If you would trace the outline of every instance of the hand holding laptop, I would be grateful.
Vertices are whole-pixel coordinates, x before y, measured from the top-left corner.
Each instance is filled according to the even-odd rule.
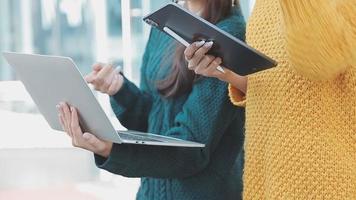
[[[103,141],[108,141],[120,144],[151,145],[185,147],[203,147],[206,145],[199,143],[180,139],[168,136],[130,130],[116,130],[85,81],[82,75],[71,58],[66,57],[42,55],[16,53],[12,52],[4,52],[3,55],[9,63],[16,71],[41,113],[53,129],[61,131],[65,131],[63,125],[67,128],[69,134],[72,129],[80,133],[81,131],[92,133],[95,137],[93,143]],[[97,66],[91,75],[87,79],[95,84],[98,89],[106,93],[115,94],[121,87],[123,82],[119,75],[114,79],[117,72],[113,69]],[[58,117],[58,107],[56,110],[56,105],[61,102],[65,102],[74,107],[79,111],[80,126],[76,123],[72,123],[72,119],[68,113],[64,116],[64,112],[62,121],[67,123],[61,123]],[[93,148],[99,146],[90,146],[89,144],[88,149],[95,152],[102,153],[101,148]],[[81,138],[72,138],[77,141]],[[102,140],[96,140],[97,137]]]
[[[83,133],[83,132],[79,124],[79,120],[78,113],[76,108],[71,106],[64,102],[62,102],[57,106],[59,119],[63,129],[68,135],[72,139],[72,143],[74,147],[78,147],[92,152],[106,158],[108,157],[111,151],[114,142],[106,141],[97,138],[96,136],[92,134],[87,132]]]
[[[68,135],[72,140],[73,146],[81,148],[95,153],[104,157],[108,157],[112,149],[113,143],[108,141],[102,140],[98,138],[94,135],[88,132],[83,133],[79,123],[79,118],[77,109],[75,107],[71,106],[64,102],[62,102],[56,106],[58,110],[58,114],[60,123],[63,129]],[[86,76],[85,75],[85,80],[89,83],[93,85],[96,90],[109,95],[113,95],[117,93],[120,89],[124,81],[123,76],[119,73],[118,69],[109,64],[97,63],[92,66],[93,71]]]

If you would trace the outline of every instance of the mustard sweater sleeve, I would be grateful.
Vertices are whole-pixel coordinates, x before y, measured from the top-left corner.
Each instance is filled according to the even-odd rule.
[[[356,0],[280,0],[284,21],[284,30],[286,34],[286,46],[289,61],[296,71],[309,78],[315,80],[329,80],[334,78],[345,71],[349,66],[355,66],[356,60],[356,25]]]
[[[246,99],[245,94],[238,89],[236,88],[230,84],[229,84],[228,88],[228,92],[229,94],[230,100],[235,106],[244,107],[245,107],[246,103]]]

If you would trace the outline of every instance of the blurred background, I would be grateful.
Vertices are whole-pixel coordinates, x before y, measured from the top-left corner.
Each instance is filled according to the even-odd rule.
[[[134,199],[139,183],[139,179],[130,179],[108,173],[95,167],[91,153],[71,147],[71,143],[65,135],[50,129],[43,117],[39,113],[33,102],[14,72],[0,55],[0,200],[17,200],[30,199],[43,200],[48,199],[55,200],[59,199],[74,200],[109,200],[118,199],[129,200]],[[164,0],[0,0],[0,52],[10,51],[67,56],[73,58],[83,75],[89,72],[93,63],[97,61],[106,62],[110,61],[123,67],[125,75],[135,83],[139,82],[139,71],[141,59],[150,28],[142,20],[143,16],[171,1]],[[97,98],[118,130],[123,128],[112,113],[106,96],[96,93]],[[241,7],[247,20],[255,0],[241,0]]]

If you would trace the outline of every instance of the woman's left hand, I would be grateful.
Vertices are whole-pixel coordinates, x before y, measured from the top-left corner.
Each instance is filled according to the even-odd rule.
[[[113,143],[101,140],[92,134],[87,132],[83,133],[79,123],[79,119],[77,109],[73,107],[68,105],[67,103],[61,102],[57,107],[59,114],[58,114],[60,122],[64,131],[70,136],[72,140],[72,146],[77,147],[90,151],[106,158],[108,157],[112,149]]]

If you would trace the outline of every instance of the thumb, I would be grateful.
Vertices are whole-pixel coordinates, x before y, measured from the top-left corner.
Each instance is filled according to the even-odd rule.
[[[92,74],[89,74],[84,77],[84,78],[87,83],[91,83],[93,81],[93,77]]]
[[[102,63],[95,63],[92,67],[93,70],[97,72],[98,72],[103,68],[104,64]]]
[[[92,73],[87,74],[84,78],[87,83],[92,83],[94,81],[95,77],[96,76],[98,72],[94,71],[90,72]]]

